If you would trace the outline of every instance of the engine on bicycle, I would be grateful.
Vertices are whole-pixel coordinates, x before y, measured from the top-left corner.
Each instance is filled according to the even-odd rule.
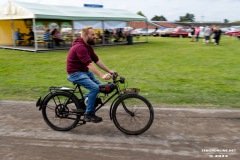
[[[116,85],[110,82],[107,83],[103,84],[100,84],[99,87],[99,92],[106,94],[108,94],[112,92],[112,90],[113,92],[115,88],[116,90]]]

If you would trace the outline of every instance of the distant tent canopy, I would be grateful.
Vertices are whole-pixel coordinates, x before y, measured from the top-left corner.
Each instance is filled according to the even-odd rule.
[[[63,6],[55,5],[37,4],[33,3],[17,2],[12,2],[11,5],[7,4],[4,8],[0,9],[0,20],[21,19],[56,19],[61,20],[84,21],[84,20],[91,21],[147,21],[147,18],[130,12],[125,10],[117,9],[95,8],[88,8],[72,6]]]

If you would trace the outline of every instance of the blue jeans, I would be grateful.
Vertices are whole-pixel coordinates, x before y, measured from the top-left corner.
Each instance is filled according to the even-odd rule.
[[[99,92],[99,88],[98,84],[102,84],[101,83],[98,79],[95,78],[93,73],[91,72],[76,72],[69,75],[68,76],[68,80],[70,81],[78,84],[89,90],[88,96],[88,100],[87,107],[85,113],[86,114],[94,114],[95,112],[95,103],[97,95]]]

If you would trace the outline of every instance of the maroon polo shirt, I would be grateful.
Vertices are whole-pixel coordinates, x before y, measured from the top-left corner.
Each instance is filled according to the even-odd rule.
[[[72,46],[69,51],[67,56],[67,60],[66,65],[67,63],[66,69],[68,74],[71,74],[75,72],[88,72],[89,70],[88,65],[93,62],[97,63],[99,59],[98,57],[95,53],[92,47],[93,46],[88,45],[84,42],[82,38],[78,38],[73,42]]]

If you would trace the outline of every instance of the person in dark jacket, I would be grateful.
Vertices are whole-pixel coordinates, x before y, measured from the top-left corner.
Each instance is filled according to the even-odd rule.
[[[216,26],[214,32],[215,45],[219,45],[219,43],[222,31],[220,30],[219,26]]]
[[[195,31],[195,27],[193,25],[191,28],[191,42],[194,42],[196,39]]]
[[[85,121],[97,123],[102,121],[102,118],[95,115],[95,109],[94,105],[96,100],[97,95],[99,92],[99,88],[98,84],[102,83],[96,78],[95,78],[94,74],[105,80],[112,78],[112,74],[115,73],[109,69],[99,58],[95,53],[92,46],[93,45],[95,44],[95,34],[93,28],[89,26],[90,27],[86,27],[81,30],[81,38],[79,37],[74,41],[68,53],[67,60],[67,64],[66,68],[68,75],[68,80],[70,81],[78,84],[89,90],[88,97],[88,101],[85,113]],[[95,65],[95,64],[101,69],[108,73],[102,73]]]
[[[29,46],[33,46],[34,42],[34,33],[32,29],[30,27],[29,32],[29,33],[25,35],[30,37],[28,39]]]

